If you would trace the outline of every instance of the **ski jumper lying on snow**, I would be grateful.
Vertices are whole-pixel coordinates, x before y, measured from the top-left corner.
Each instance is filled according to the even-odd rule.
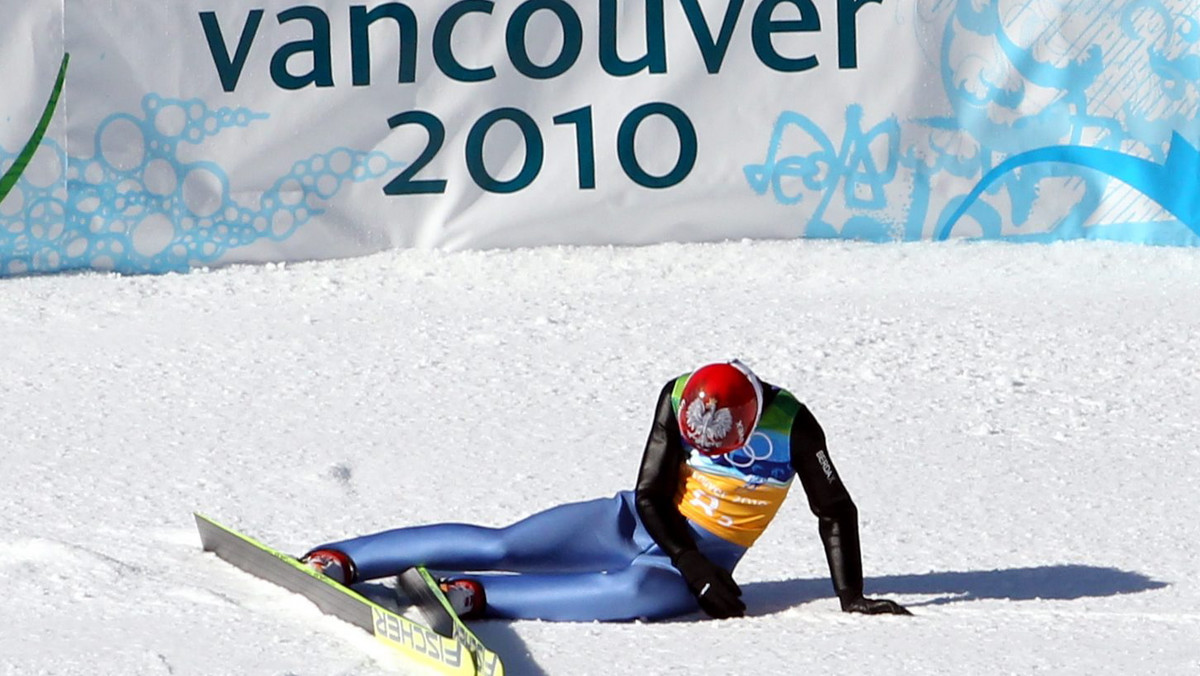
[[[441,584],[461,616],[572,621],[660,619],[700,610],[717,619],[743,615],[745,606],[731,572],[774,517],[797,476],[817,519],[835,591],[845,612],[908,614],[902,606],[890,600],[865,598],[856,508],[829,458],[823,431],[808,409],[785,390],[760,380],[742,363],[735,361],[707,365],[670,381],[662,389],[634,491],[623,491],[613,497],[557,506],[500,529],[451,523],[403,528],[320,545],[305,555],[308,564],[344,584],[394,575],[417,564],[449,575]]]

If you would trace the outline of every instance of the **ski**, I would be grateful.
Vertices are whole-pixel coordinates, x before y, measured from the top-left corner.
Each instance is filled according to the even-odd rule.
[[[321,611],[361,628],[405,658],[434,672],[449,675],[504,674],[499,661],[492,653],[485,651],[481,654],[492,655],[495,665],[485,669],[476,669],[474,653],[463,649],[464,644],[449,635],[442,635],[430,628],[376,604],[358,593],[312,570],[298,560],[196,512],[195,517],[203,548],[245,572],[294,592],[312,601]]]
[[[497,655],[486,648],[455,612],[436,581],[424,567],[415,567],[407,570],[397,577],[397,589],[404,591],[408,598],[422,613],[431,627],[441,635],[452,637],[472,654],[478,674],[489,676],[504,676],[503,665]]]

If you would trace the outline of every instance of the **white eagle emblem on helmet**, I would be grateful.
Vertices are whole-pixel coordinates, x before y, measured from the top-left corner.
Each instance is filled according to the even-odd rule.
[[[705,403],[699,398],[695,398],[688,406],[686,412],[686,422],[690,438],[694,445],[704,448],[712,448],[720,446],[721,442],[732,429],[734,420],[729,408],[717,409],[714,402]]]

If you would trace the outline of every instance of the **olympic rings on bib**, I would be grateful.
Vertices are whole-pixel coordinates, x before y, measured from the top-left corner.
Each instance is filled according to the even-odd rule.
[[[774,452],[774,445],[770,438],[764,433],[756,430],[745,445],[722,456],[733,466],[740,469],[750,468],[756,462],[769,459]],[[765,454],[754,447],[754,442],[760,436],[766,443]]]

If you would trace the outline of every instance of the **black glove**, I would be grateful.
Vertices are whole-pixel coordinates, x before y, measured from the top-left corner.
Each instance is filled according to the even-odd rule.
[[[729,571],[714,564],[699,552],[694,550],[685,552],[675,561],[675,565],[685,579],[690,590],[696,597],[701,608],[711,617],[719,619],[744,616],[745,605],[739,597],[742,593]]]
[[[896,615],[912,615],[907,609],[895,602],[887,599],[875,599],[859,596],[842,600],[841,604],[843,612],[854,613],[859,613],[871,615],[889,614]]]

